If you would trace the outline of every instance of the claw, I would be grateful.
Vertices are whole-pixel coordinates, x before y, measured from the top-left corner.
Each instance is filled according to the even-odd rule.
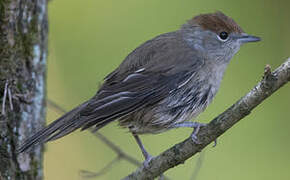
[[[197,123],[196,123],[193,131],[191,135],[191,138],[193,142],[197,144],[201,144],[202,143],[198,140],[197,135],[200,129],[200,127],[204,126],[207,124]]]
[[[196,144],[200,144],[202,143],[198,140],[197,136],[192,133],[191,136],[191,140]]]
[[[153,156],[152,157],[149,153],[143,163],[144,168],[147,169],[149,168],[149,162],[152,160]]]
[[[151,156],[151,155],[147,153],[145,161],[143,162],[143,166],[146,170],[147,169],[149,168],[149,164],[150,162],[153,158],[153,156]],[[159,180],[163,180],[164,179],[164,175],[162,173],[159,177]]]

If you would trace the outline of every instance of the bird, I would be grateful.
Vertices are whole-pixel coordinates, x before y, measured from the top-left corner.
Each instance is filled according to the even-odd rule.
[[[65,114],[24,141],[17,150],[17,153],[22,153],[33,147],[58,139],[78,129],[84,130],[89,129],[96,131],[109,124],[114,121],[118,121],[121,127],[128,128],[134,137],[145,159],[144,163],[149,162],[152,157],[146,150],[141,141],[138,135],[147,134],[157,134],[171,129],[183,127],[189,127],[194,129],[191,135],[192,141],[197,142],[197,134],[200,128],[207,124],[189,121],[195,118],[209,106],[218,91],[226,69],[231,59],[239,50],[242,45],[249,42],[256,42],[262,40],[258,37],[246,34],[243,30],[234,20],[218,10],[217,12],[198,15],[189,20],[177,30],[159,35],[154,38],[143,43],[129,54],[116,69],[105,77],[102,84],[94,96]]]

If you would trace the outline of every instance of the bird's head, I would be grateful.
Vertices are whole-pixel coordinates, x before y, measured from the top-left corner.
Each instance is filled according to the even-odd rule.
[[[260,41],[260,38],[255,36],[249,35],[243,31],[241,27],[231,18],[227,16],[221,12],[215,12],[217,13],[203,14],[199,15],[193,18],[183,25],[181,29],[184,35],[185,39],[190,45],[191,47],[200,52],[211,59],[217,59],[222,60],[229,61],[232,57],[239,49],[241,45],[245,43],[252,42]]]

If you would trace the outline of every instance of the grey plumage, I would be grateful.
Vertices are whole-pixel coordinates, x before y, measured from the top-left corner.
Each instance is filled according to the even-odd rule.
[[[31,137],[18,149],[18,152],[22,152],[37,144],[60,138],[75,130],[80,128],[83,130],[93,127],[96,131],[114,120],[118,120],[121,126],[129,128],[134,134],[157,133],[170,129],[175,125],[194,118],[208,106],[217,92],[225,70],[230,60],[239,49],[242,43],[236,38],[243,35],[242,30],[235,24],[226,25],[226,29],[235,29],[230,32],[229,40],[224,41],[219,38],[217,33],[206,29],[201,18],[196,20],[190,21],[179,30],[158,36],[144,43],[128,55],[118,68],[106,77],[103,84],[94,97],[66,114]],[[223,15],[214,15],[213,19],[218,17],[217,26],[222,24],[227,20]]]

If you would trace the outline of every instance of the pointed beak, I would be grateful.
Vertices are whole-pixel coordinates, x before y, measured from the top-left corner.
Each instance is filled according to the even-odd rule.
[[[244,34],[239,35],[237,38],[238,40],[241,44],[250,42],[254,42],[261,41],[261,38],[259,37],[254,36],[243,33]]]

